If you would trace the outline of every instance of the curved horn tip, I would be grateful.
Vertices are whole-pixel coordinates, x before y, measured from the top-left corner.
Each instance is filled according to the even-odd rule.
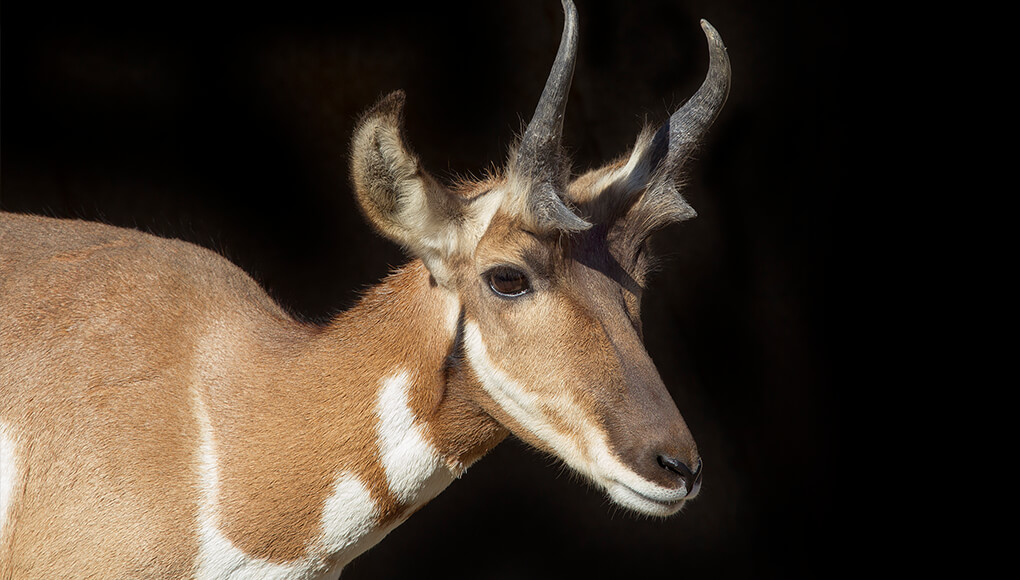
[[[700,19],[700,24],[707,36],[712,37],[719,37],[718,31],[707,21],[709,20],[702,18],[704,19]]]
[[[714,49],[716,47],[725,51],[725,47],[721,36],[715,27],[710,24],[706,19],[701,19],[700,22],[702,28],[710,44]]]

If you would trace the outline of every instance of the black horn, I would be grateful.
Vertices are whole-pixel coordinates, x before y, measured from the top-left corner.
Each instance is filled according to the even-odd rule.
[[[730,62],[721,37],[714,27],[705,20],[701,20],[701,25],[708,40],[710,61],[708,72],[704,81],[693,97],[671,116],[669,120],[658,130],[654,138],[652,150],[658,149],[665,145],[668,137],[668,150],[660,170],[660,174],[672,178],[697,146],[722,109],[729,92],[731,75]]]
[[[560,195],[566,184],[568,168],[563,157],[561,142],[564,115],[576,59],[578,32],[578,20],[576,8],[571,0],[562,0],[565,20],[559,48],[553,65],[534,115],[523,136],[510,169],[512,174],[526,184],[529,190],[528,199],[529,209],[540,222],[562,230],[575,231],[586,229],[591,225],[572,212],[563,202]]]

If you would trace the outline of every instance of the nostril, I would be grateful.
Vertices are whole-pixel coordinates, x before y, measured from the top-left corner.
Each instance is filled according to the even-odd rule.
[[[666,455],[658,455],[657,460],[660,466],[680,476],[688,490],[699,484],[701,480],[702,468],[702,461],[699,459],[693,471],[688,465],[677,459]]]
[[[702,462],[700,457],[693,470],[680,460],[664,455],[660,455],[655,459],[659,462],[659,466],[678,475],[683,482],[683,486],[687,488],[687,494],[694,496],[698,491],[701,486],[702,474]]]

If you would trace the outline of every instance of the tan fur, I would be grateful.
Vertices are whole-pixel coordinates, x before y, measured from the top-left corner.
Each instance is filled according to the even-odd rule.
[[[238,267],[199,246],[99,224],[0,213],[0,420],[5,454],[13,453],[15,468],[2,471],[13,486],[0,521],[0,580],[75,575],[92,578],[234,576],[238,569],[304,578],[334,572],[378,540],[510,433],[560,458],[606,490],[619,504],[652,515],[672,515],[698,493],[700,458],[693,438],[641,342],[640,305],[647,269],[647,238],[654,229],[694,215],[677,191],[676,174],[690,143],[675,151],[646,129],[629,155],[571,181],[561,149],[530,161],[547,179],[530,184],[531,171],[495,172],[483,181],[445,186],[425,171],[402,137],[403,93],[393,93],[365,113],[352,139],[352,178],[359,206],[379,232],[408,249],[415,259],[368,292],[357,305],[322,327],[296,322]],[[528,283],[518,295],[497,292],[491,275],[513,271]],[[564,0],[568,21],[576,22],[573,5]]]
[[[459,273],[463,286],[474,290],[462,294],[467,318],[478,323],[489,341],[490,352],[498,354],[497,364],[509,374],[526,382],[531,391],[547,402],[545,416],[559,432],[578,441],[582,438],[576,416],[564,415],[564,407],[556,402],[574,403],[586,416],[594,419],[615,438],[627,437],[629,446],[661,439],[666,432],[671,442],[661,446],[693,464],[698,460],[696,446],[667,392],[661,387],[647,389],[652,404],[641,404],[631,399],[643,390],[624,378],[624,364],[645,363],[640,369],[653,384],[659,378],[637,335],[640,296],[599,271],[568,258],[572,252],[591,251],[583,243],[566,241],[556,234],[541,236],[528,233],[515,218],[499,212],[478,245],[472,267]],[[531,301],[495,308],[490,303],[501,300],[473,281],[491,266],[509,262],[529,272],[539,290]],[[494,404],[486,410],[533,446],[551,451],[546,443],[527,431]],[[605,420],[621,415],[631,414],[625,421]],[[659,479],[657,470],[651,469],[649,479]]]
[[[366,484],[379,511],[376,526],[396,524],[420,506],[401,505],[387,486],[376,438],[375,403],[380,379],[400,368],[415,378],[409,404],[452,473],[460,473],[510,432],[554,454],[547,441],[504,411],[483,390],[473,369],[457,362],[457,330],[468,320],[481,328],[496,365],[539,397],[542,420],[576,447],[580,464],[595,462],[590,443],[593,432],[618,446],[617,454],[647,479],[671,487],[673,477],[647,457],[628,457],[648,441],[664,440],[660,448],[694,464],[697,450],[636,335],[640,288],[624,280],[642,276],[633,262],[606,268],[631,249],[607,241],[633,238],[623,217],[613,228],[572,235],[530,231],[513,203],[503,206],[508,184],[496,178],[446,194],[468,207],[458,220],[476,220],[454,251],[430,255],[431,270],[415,261],[369,292],[357,306],[322,328],[295,322],[245,274],[219,256],[189,244],[102,225],[4,214],[0,290],[5,305],[0,338],[6,357],[0,367],[0,420],[12,430],[20,460],[28,464],[2,539],[4,575],[51,574],[74,567],[102,576],[189,576],[197,549],[199,405],[208,418],[219,459],[218,527],[227,541],[250,557],[282,565],[303,558],[319,533],[319,518],[337,473],[353,472]],[[526,271],[535,291],[516,303],[493,295],[485,280],[487,269],[508,264]],[[571,191],[601,183],[598,176],[620,169],[616,164],[576,182]],[[633,372],[644,373],[653,394],[631,382]]]
[[[188,244],[101,225],[4,214],[0,220],[0,294],[5,298],[0,338],[4,359],[0,369],[0,420],[13,431],[19,460],[29,465],[5,528],[1,572],[26,577],[54,575],[69,570],[90,570],[100,577],[120,577],[126,574],[188,576],[195,552],[197,424],[189,390],[197,389],[207,408],[222,458],[220,516],[225,536],[247,554],[273,562],[288,562],[302,555],[317,531],[318,520],[333,474],[352,469],[368,482],[384,523],[406,515],[386,486],[378,460],[372,408],[376,385],[368,379],[402,365],[421,379],[410,403],[416,415],[431,420],[430,438],[452,467],[469,465],[506,435],[441,369],[454,337],[436,331],[450,325],[430,294],[447,292],[431,283],[429,273],[417,262],[396,273],[325,330],[294,322],[247,276],[217,255]]]
[[[296,323],[245,274],[213,253],[185,243],[95,224],[3,215],[0,293],[5,305],[0,338],[6,356],[0,370],[0,419],[12,430],[20,460],[33,467],[23,475],[5,531],[3,541],[5,574],[50,574],[76,567],[101,575],[189,575],[196,550],[198,422],[196,400],[200,400],[215,435],[220,483],[217,518],[224,537],[246,554],[269,562],[288,563],[304,556],[319,531],[319,516],[336,474],[350,470],[366,483],[379,510],[378,526],[409,515],[388,488],[378,452],[373,407],[379,379],[399,367],[416,377],[410,405],[452,471],[458,474],[511,431],[539,448],[555,451],[491,400],[470,368],[448,363],[457,346],[447,307],[452,304],[482,328],[496,364],[544,400],[541,413],[553,429],[576,442],[583,461],[593,461],[583,443],[592,424],[611,439],[626,435],[622,450],[658,436],[662,420],[642,420],[624,389],[622,361],[648,359],[632,330],[638,321],[635,292],[614,290],[616,282],[578,263],[572,254],[606,246],[590,236],[569,240],[556,232],[533,232],[510,210],[498,207],[507,182],[492,179],[471,187],[463,183],[456,199],[498,205],[474,215],[485,235],[464,238],[467,248],[431,261],[445,273],[442,286],[420,262],[411,264],[366,295],[359,305],[323,328]],[[535,295],[515,305],[493,295],[483,279],[487,269],[506,263],[525,270],[535,286]],[[654,399],[662,405],[683,459],[696,461],[696,450],[665,390]],[[575,182],[574,192],[621,166],[616,164]],[[651,464],[649,479],[669,479]],[[67,547],[89,546],[83,553]]]

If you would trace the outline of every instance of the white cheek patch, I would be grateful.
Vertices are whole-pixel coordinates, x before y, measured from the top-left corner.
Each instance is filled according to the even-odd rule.
[[[678,511],[687,493],[685,486],[675,489],[663,487],[642,477],[622,463],[611,450],[606,434],[586,415],[584,410],[565,394],[553,400],[543,399],[497,367],[490,358],[476,322],[466,321],[464,328],[464,345],[467,358],[487,394],[507,413],[525,429],[549,445],[562,460],[603,487],[617,503],[645,514],[665,516]],[[542,411],[543,406],[551,409],[562,420],[573,426],[573,433],[561,433]],[[567,393],[568,389],[565,385],[559,392]]]
[[[17,473],[15,454],[15,445],[13,439],[9,434],[9,430],[4,424],[0,422],[0,537],[1,539],[11,504]]]
[[[591,464],[583,458],[586,451],[581,441],[567,433],[560,433],[542,411],[543,406],[554,408],[557,414],[569,418],[579,431],[587,431],[581,439],[590,439],[597,436],[584,420],[581,410],[571,401],[561,398],[555,401],[544,400],[508,376],[490,360],[477,323],[468,320],[464,327],[464,346],[469,362],[481,381],[483,389],[506,412],[526,429],[550,445],[557,455],[574,468],[591,477],[596,477],[595,473],[590,471]]]
[[[386,476],[389,489],[401,503],[409,504],[419,499],[426,490],[429,479],[446,464],[433,445],[426,439],[422,426],[416,423],[416,418],[408,403],[408,390],[411,384],[411,375],[406,371],[402,371],[382,381],[377,406],[378,422],[378,436],[381,460]]]

